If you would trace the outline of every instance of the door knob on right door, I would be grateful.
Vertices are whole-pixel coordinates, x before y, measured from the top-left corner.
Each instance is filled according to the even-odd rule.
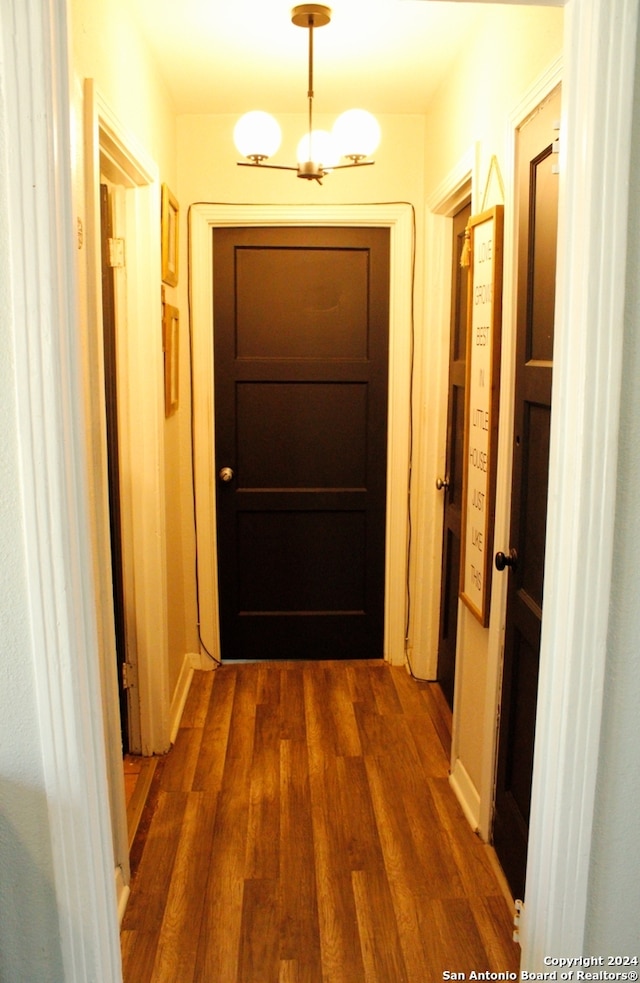
[[[495,556],[495,566],[498,571],[504,571],[505,568],[509,567],[514,570],[517,568],[518,555],[516,550],[512,548],[507,556],[504,552],[497,552]]]

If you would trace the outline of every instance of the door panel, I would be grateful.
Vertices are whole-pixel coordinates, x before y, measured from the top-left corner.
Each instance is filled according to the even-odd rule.
[[[494,845],[515,898],[524,898],[524,893],[534,745],[542,610],[550,430],[558,189],[553,167],[554,123],[560,118],[560,92],[558,88],[520,130],[517,148],[517,176],[519,197],[516,373],[510,549],[517,552],[517,564],[501,574],[509,577],[494,827]]]
[[[384,229],[218,229],[214,231],[214,319],[216,449],[217,469],[232,468],[232,480],[219,482],[216,493],[222,654],[224,659],[375,658],[383,657],[389,281],[389,231]]]
[[[465,239],[465,229],[471,214],[471,207],[468,203],[453,218],[452,290],[451,309],[447,442],[445,475],[449,485],[442,490],[445,497],[444,516],[443,549],[437,678],[450,707],[453,708],[458,608],[463,472],[466,354],[468,272],[466,267],[461,267],[460,260]]]
[[[238,465],[244,488],[280,487],[285,488],[365,488],[367,461],[366,428],[368,386],[364,383],[242,383],[237,386]],[[314,455],[307,454],[310,443],[314,446]]]
[[[236,260],[237,308],[237,353],[239,358],[347,358],[366,359],[368,352],[368,256],[366,251],[300,248],[244,248],[238,251]]]

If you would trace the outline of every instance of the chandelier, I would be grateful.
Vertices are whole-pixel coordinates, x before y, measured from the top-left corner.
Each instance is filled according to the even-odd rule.
[[[292,8],[291,19],[293,24],[308,29],[308,130],[300,141],[297,151],[297,166],[290,166],[264,163],[279,150],[281,139],[280,126],[274,117],[263,111],[251,111],[239,119],[234,130],[234,141],[238,150],[246,159],[238,162],[239,166],[257,167],[295,171],[299,178],[321,182],[323,177],[332,170],[372,165],[374,161],[369,159],[377,147],[380,137],[380,128],[374,116],[362,109],[348,110],[338,117],[331,132],[313,129],[313,29],[327,25],[331,19],[331,8],[320,4],[304,4]]]

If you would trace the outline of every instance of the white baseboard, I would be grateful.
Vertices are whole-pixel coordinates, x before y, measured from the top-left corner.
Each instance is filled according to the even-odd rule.
[[[180,673],[171,704],[170,711],[170,743],[174,743],[177,735],[186,701],[192,681],[194,670],[200,668],[200,656],[193,653],[185,653]]]
[[[480,814],[480,795],[459,758],[455,762],[449,781],[452,788],[462,808],[464,815],[474,831],[478,833]]]
[[[119,865],[115,870],[116,893],[118,916],[118,924],[121,926],[124,915],[127,905],[130,893],[130,887],[124,881],[122,868]]]

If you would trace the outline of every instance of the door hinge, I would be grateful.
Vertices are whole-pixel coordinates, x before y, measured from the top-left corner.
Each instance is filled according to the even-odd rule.
[[[125,240],[121,238],[108,238],[109,267],[114,268],[124,268],[125,264]]]
[[[524,910],[524,902],[519,899],[515,901],[515,907],[513,923],[513,942],[520,942],[520,934],[521,920]]]
[[[558,134],[552,144],[552,154],[554,158],[552,162],[552,174],[560,174],[559,158],[560,146],[560,131],[561,125],[560,120],[554,121],[554,130]]]
[[[121,674],[122,688],[125,690],[134,686],[137,684],[137,671],[135,665],[125,662],[121,663]]]

